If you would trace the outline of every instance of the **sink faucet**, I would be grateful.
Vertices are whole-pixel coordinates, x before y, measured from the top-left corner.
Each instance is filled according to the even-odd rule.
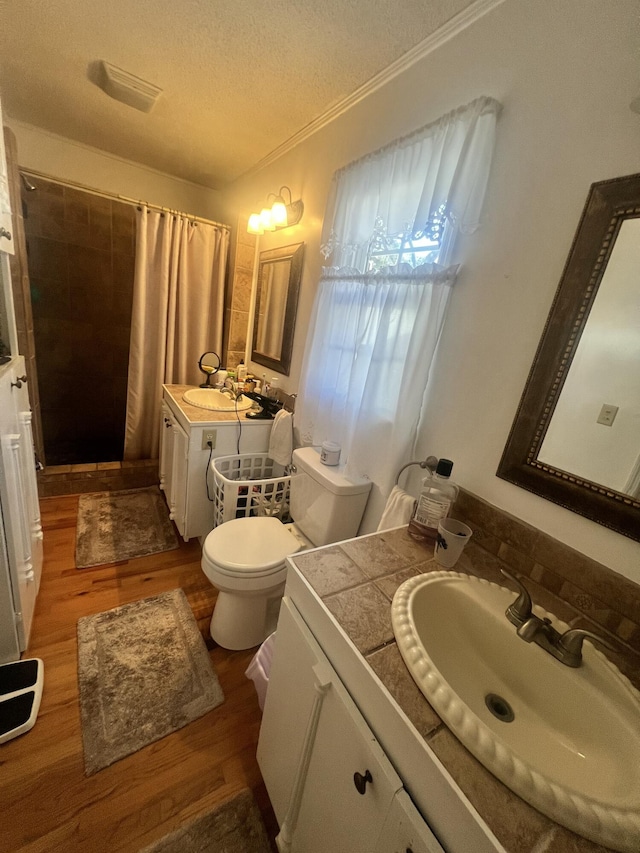
[[[515,584],[518,590],[518,596],[505,612],[506,617],[516,628],[517,635],[526,642],[534,642],[565,665],[576,668],[582,665],[582,645],[584,640],[588,639],[615,651],[615,649],[607,640],[587,630],[576,628],[568,630],[562,634],[554,628],[549,617],[541,619],[533,614],[531,596],[522,582],[516,577],[501,568],[501,573]]]

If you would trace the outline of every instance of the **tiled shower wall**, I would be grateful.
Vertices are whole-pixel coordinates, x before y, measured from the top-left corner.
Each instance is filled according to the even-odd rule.
[[[47,465],[109,462],[123,459],[123,450],[134,269],[135,230],[135,210],[133,206],[39,178],[32,178],[36,192],[22,192],[38,369],[38,379]]]

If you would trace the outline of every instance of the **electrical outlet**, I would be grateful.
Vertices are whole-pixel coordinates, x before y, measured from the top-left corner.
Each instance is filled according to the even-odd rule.
[[[618,411],[619,407],[608,404],[603,404],[603,405],[598,418],[597,423],[609,426],[612,426]]]
[[[203,430],[202,439],[202,450],[215,449],[216,445],[216,430]]]

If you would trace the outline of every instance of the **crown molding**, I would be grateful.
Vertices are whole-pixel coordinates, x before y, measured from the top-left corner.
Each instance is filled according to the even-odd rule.
[[[498,6],[506,0],[477,0],[440,27],[436,31],[344,98],[339,101],[315,119],[306,125],[250,168],[241,177],[251,176],[269,165],[391,81],[428,55],[436,50]]]

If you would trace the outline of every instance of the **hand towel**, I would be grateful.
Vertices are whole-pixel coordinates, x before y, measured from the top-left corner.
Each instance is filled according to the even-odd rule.
[[[377,530],[381,531],[408,524],[412,516],[416,499],[399,486],[394,486],[389,496]]]
[[[269,447],[268,454],[275,462],[285,467],[291,464],[293,447],[293,419],[291,413],[281,409],[275,416],[270,435]]]

